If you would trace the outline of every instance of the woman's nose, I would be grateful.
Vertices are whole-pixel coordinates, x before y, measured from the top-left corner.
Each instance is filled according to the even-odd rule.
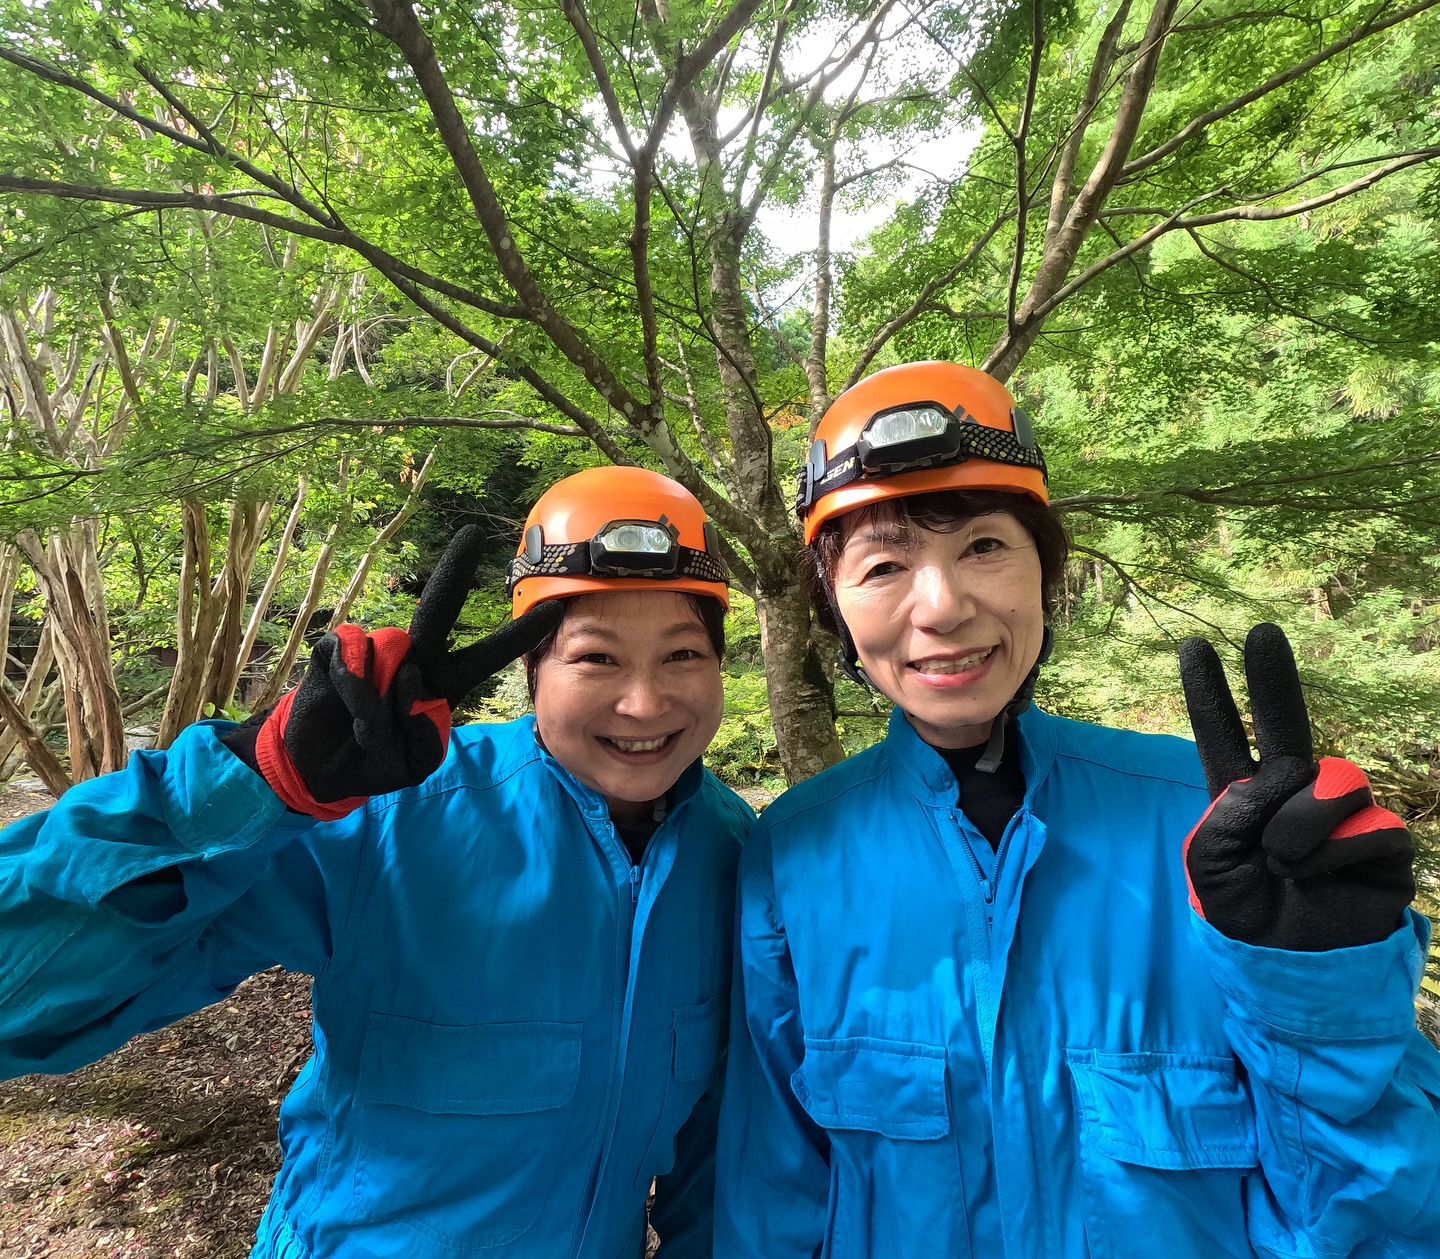
[[[615,710],[620,714],[642,719],[655,717],[665,712],[668,704],[660,678],[650,670],[636,670],[627,676]]]
[[[963,581],[954,574],[943,570],[937,566],[927,566],[916,574],[913,616],[916,625],[937,632],[945,632],[958,626],[973,616],[975,608],[974,600]]]

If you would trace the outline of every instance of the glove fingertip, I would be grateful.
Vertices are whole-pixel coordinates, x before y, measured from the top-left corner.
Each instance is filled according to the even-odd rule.
[[[1323,800],[1335,799],[1363,789],[1368,792],[1370,788],[1368,777],[1358,765],[1346,759],[1335,757],[1325,757],[1320,759],[1313,789],[1316,797]]]

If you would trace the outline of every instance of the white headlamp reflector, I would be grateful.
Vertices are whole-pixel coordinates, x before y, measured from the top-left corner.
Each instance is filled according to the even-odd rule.
[[[936,437],[943,433],[950,419],[948,415],[935,409],[926,408],[908,408],[887,412],[872,419],[864,430],[863,435],[872,450],[923,439]]]
[[[674,545],[671,535],[661,527],[634,523],[623,523],[607,527],[597,537],[597,541],[601,542],[607,551],[634,554],[664,555],[670,552]]]

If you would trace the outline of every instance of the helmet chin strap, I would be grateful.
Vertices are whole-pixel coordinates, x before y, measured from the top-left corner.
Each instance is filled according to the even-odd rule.
[[[835,624],[840,645],[839,662],[843,673],[856,684],[869,689],[878,691],[859,661],[853,638],[844,619],[841,614],[836,600],[828,582],[821,583],[831,615]]]
[[[1053,634],[1050,626],[1045,625],[1041,649],[1036,661],[1015,694],[993,721],[991,731],[983,752],[976,764],[976,770],[987,773],[994,773],[1002,762],[1005,746],[1005,730],[1010,719],[1017,716],[1030,706],[1040,669],[1050,658],[1053,648]]]
[[[1003,759],[1008,721],[1028,708],[1031,704],[1040,669],[1049,659],[1053,651],[1054,639],[1051,627],[1045,624],[1039,655],[1015,694],[993,721],[989,737],[976,767],[980,772],[995,773]],[[832,591],[827,584],[823,584],[828,604],[838,631],[840,643],[840,664],[844,674],[857,684],[878,691],[859,661],[852,636],[840,612]]]

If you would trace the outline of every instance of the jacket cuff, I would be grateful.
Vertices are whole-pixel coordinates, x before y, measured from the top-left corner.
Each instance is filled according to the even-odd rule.
[[[156,760],[165,824],[185,849],[203,857],[244,847],[284,818],[285,806],[263,779],[220,741],[229,724],[204,722],[185,728],[166,752],[140,752],[136,756]]]
[[[1415,1024],[1414,998],[1423,971],[1430,935],[1430,922],[1413,909],[1406,909],[1403,923],[1388,938],[1368,945],[1317,952],[1294,951],[1254,946],[1231,939],[1192,912],[1192,927],[1207,958],[1214,978],[1236,1011],[1284,1041],[1387,1038],[1405,1035]]]

